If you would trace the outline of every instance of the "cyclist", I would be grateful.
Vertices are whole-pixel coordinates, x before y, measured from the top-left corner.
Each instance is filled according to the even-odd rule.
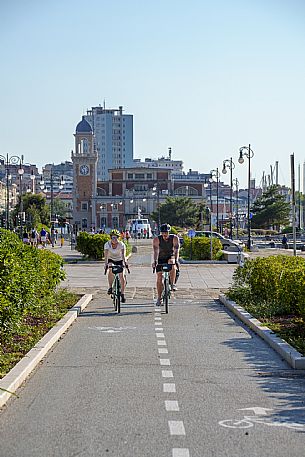
[[[168,224],[162,224],[160,228],[160,235],[153,239],[153,260],[152,267],[156,268],[157,276],[157,282],[156,284],[158,297],[156,302],[156,306],[161,306],[161,299],[163,287],[162,280],[162,271],[159,265],[160,264],[168,263],[173,265],[172,269],[170,272],[170,278],[171,286],[172,290],[177,290],[175,283],[177,269],[176,264],[178,265],[180,244],[179,239],[176,235],[170,234],[171,226]]]
[[[128,267],[126,260],[126,247],[124,243],[118,239],[120,235],[119,230],[113,229],[110,233],[111,239],[105,243],[104,247],[105,265],[105,270],[109,264],[119,265],[123,266]],[[121,291],[121,300],[123,304],[126,301],[124,293],[126,281],[125,275],[122,273],[120,273]],[[112,293],[112,285],[114,277],[111,267],[108,270],[108,281],[109,287],[107,292],[110,296]]]

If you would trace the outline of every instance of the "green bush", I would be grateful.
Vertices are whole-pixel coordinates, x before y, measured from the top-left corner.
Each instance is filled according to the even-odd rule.
[[[104,244],[110,240],[110,236],[106,234],[90,234],[86,232],[80,232],[77,238],[77,242],[76,249],[84,255],[91,259],[100,260],[104,259]],[[127,256],[131,251],[131,246],[126,240],[122,240],[126,246],[126,250]]]
[[[22,243],[19,239],[17,235],[4,229],[0,229],[0,326],[2,333],[10,333],[23,317],[29,313],[33,314],[40,309],[41,303],[41,298],[51,294],[59,283],[66,276],[62,269],[63,263],[62,258],[50,251],[36,248]]]
[[[261,314],[266,316],[279,315],[296,314],[305,317],[305,259],[298,257],[292,257],[283,255],[247,260],[244,267],[238,267],[235,272],[233,278],[233,284],[229,291],[229,297],[241,304],[249,304],[261,308]]]
[[[192,260],[210,260],[210,238],[206,237],[194,237],[192,240],[188,237],[184,237],[182,246],[181,251],[181,255],[186,258],[190,259],[191,249],[191,242],[192,244]],[[212,242],[212,258],[215,259],[218,252],[222,249],[222,245],[219,239],[213,237]]]

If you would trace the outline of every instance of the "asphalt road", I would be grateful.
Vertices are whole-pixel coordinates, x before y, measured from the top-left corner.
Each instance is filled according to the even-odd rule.
[[[304,457],[305,450],[305,373],[292,371],[274,351],[250,331],[239,324],[212,295],[218,289],[221,271],[210,273],[208,282],[206,266],[183,266],[179,290],[172,299],[168,316],[153,306],[154,290],[152,279],[148,278],[149,258],[134,256],[127,303],[123,306],[121,315],[114,314],[104,286],[97,291],[92,302],[19,391],[19,398],[11,399],[0,415],[0,457],[75,457],[107,456],[124,457],[240,457],[283,456]],[[229,271],[224,269],[224,283],[230,282]],[[184,287],[194,281],[192,271],[196,278],[196,287]]]

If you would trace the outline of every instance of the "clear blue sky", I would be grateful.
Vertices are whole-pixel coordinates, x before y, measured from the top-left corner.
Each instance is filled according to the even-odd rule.
[[[88,2],[76,0],[14,0],[0,3],[1,27],[1,66],[0,153],[24,154],[25,161],[40,165],[70,159],[70,152],[73,148],[75,127],[85,110],[106,100],[106,107],[113,108],[123,105],[126,113],[134,114],[134,149],[136,158],[157,157],[167,153],[168,147],[172,146],[173,158],[183,160],[186,170],[190,168],[204,172],[222,166],[222,161],[232,156],[236,164],[235,175],[246,184],[247,167],[237,163],[239,147],[250,143],[255,153],[252,163],[253,175],[259,183],[264,169],[267,174],[277,159],[280,166],[280,183],[290,184],[289,172],[290,154],[294,151],[296,164],[305,160],[305,0],[193,0],[117,1],[92,0]]]

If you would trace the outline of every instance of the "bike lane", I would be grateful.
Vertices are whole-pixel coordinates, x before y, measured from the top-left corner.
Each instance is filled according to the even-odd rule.
[[[305,407],[304,403],[305,385],[305,374],[294,371],[268,346],[251,331],[237,323],[219,302],[212,299],[202,289],[194,299],[175,299],[170,307],[168,316],[162,315],[163,332],[167,342],[168,357],[176,389],[176,396],[179,402],[179,413],[172,413],[171,420],[175,420],[179,417],[183,418],[185,429],[185,437],[192,457],[211,456],[224,457],[265,456],[283,457],[289,455],[300,457],[304,455],[305,443]]]

